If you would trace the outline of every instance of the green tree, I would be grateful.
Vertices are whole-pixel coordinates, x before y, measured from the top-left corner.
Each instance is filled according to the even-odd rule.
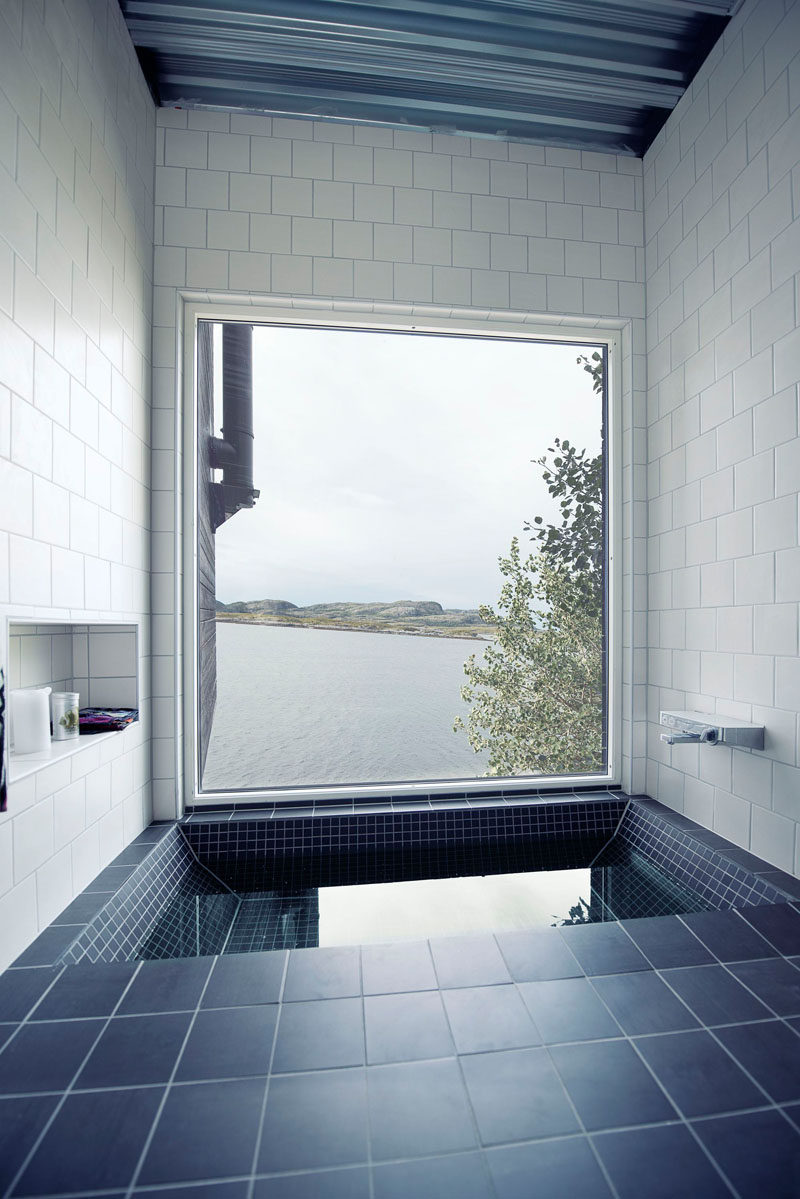
[[[604,755],[602,728],[603,630],[603,455],[591,456],[558,438],[547,454],[538,460],[550,494],[559,500],[560,524],[545,523],[540,516],[524,525],[538,547],[524,558],[516,536],[507,555],[499,560],[503,583],[497,606],[481,606],[481,619],[496,627],[496,636],[480,657],[472,654],[463,667],[467,680],[460,693],[470,710],[465,718],[458,717],[453,727],[465,730],[474,751],[489,751],[488,775],[582,773],[601,769]],[[577,362],[591,374],[596,395],[603,392],[603,357],[595,351],[591,359],[580,357]]]

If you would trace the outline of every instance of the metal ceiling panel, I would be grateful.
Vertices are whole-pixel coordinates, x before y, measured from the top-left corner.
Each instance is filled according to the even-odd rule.
[[[505,137],[551,144],[641,155],[669,115],[729,18],[737,0],[471,0],[196,0],[120,0],[122,11],[154,95],[160,104],[245,110],[284,115],[399,125],[450,133]]]

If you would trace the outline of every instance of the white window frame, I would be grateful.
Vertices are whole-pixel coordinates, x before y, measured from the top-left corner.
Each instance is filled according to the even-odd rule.
[[[585,787],[619,787],[622,769],[622,380],[623,330],[616,324],[570,322],[567,317],[557,323],[544,324],[509,313],[491,313],[491,319],[450,317],[401,306],[381,305],[389,311],[374,312],[366,305],[339,303],[330,308],[299,306],[298,301],[273,306],[245,304],[233,297],[228,300],[184,301],[182,315],[183,470],[179,483],[183,491],[182,613],[183,617],[183,753],[184,803],[195,807],[243,804],[312,803],[316,800],[414,798],[456,793],[477,796],[484,792],[562,791]],[[606,453],[607,459],[607,500],[605,513],[608,553],[606,568],[607,606],[607,771],[595,774],[539,777],[510,777],[498,776],[352,785],[337,784],[216,791],[200,791],[198,706],[197,438],[197,325],[200,320],[316,328],[452,334],[506,340],[561,344],[594,344],[608,348]]]

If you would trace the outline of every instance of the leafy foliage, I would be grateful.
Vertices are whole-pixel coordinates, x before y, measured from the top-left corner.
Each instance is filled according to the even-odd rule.
[[[481,606],[481,619],[496,626],[496,638],[479,657],[473,653],[463,667],[468,681],[460,692],[470,711],[466,718],[458,717],[453,727],[465,730],[475,752],[489,750],[489,775],[586,773],[602,769],[604,752],[602,731],[603,485],[603,455],[593,457],[558,438],[545,456],[537,460],[550,494],[559,500],[561,524],[546,524],[540,516],[524,526],[537,544],[536,551],[523,558],[517,536],[512,541],[509,555],[498,560],[504,580],[496,607]],[[580,357],[577,363],[592,375],[594,393],[603,396],[603,357],[595,351],[591,359]]]

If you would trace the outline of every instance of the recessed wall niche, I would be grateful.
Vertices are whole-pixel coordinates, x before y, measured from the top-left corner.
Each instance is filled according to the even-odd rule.
[[[50,686],[54,691],[78,691],[80,707],[119,707],[138,708],[138,626],[134,624],[81,624],[8,621],[8,689]],[[13,722],[12,718],[11,749],[13,754]]]

